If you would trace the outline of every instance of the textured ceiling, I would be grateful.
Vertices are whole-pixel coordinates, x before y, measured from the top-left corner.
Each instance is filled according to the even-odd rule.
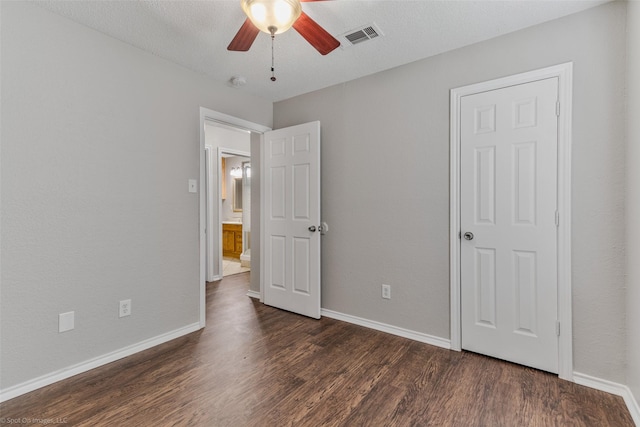
[[[41,6],[115,38],[206,75],[223,84],[228,84],[232,76],[244,76],[247,84],[237,89],[274,101],[281,100],[367,75],[584,10],[608,0],[589,0],[429,1],[385,1],[343,0],[303,3],[303,10],[336,37],[356,28],[375,22],[385,36],[346,48],[340,48],[322,57],[294,29],[275,37],[276,82],[270,82],[271,51],[270,36],[261,32],[249,52],[230,52],[225,49],[245,19],[238,0],[180,1],[56,1],[37,1]]]

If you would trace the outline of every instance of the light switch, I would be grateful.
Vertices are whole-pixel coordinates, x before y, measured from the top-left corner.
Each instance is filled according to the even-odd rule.
[[[197,180],[193,179],[189,179],[188,184],[189,192],[192,193],[196,193],[197,191]]]
[[[59,314],[59,331],[60,333],[65,332],[71,330],[73,330],[75,326],[74,323],[74,311],[70,311],[72,312],[68,312]]]

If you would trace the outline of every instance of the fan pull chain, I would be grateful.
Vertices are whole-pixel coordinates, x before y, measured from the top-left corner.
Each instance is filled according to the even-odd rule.
[[[275,82],[276,81],[274,65],[274,41],[275,37],[273,33],[271,36],[271,38],[272,44],[271,42],[272,58],[271,69],[272,75],[270,79]]]
[[[272,75],[270,79],[270,80],[275,82],[276,81],[274,65],[274,46],[275,34],[277,30],[278,29],[274,26],[269,26],[268,28],[271,34],[271,53],[272,58],[271,69]]]

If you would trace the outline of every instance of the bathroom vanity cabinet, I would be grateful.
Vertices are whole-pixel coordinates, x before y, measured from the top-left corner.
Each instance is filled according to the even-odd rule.
[[[242,252],[243,243],[242,242],[242,224],[228,223],[223,223],[222,228],[223,257],[230,257],[239,259]]]

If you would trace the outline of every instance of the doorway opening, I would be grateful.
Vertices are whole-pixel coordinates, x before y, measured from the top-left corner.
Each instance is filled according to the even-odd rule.
[[[251,156],[233,154],[221,147],[220,152],[220,161],[221,167],[218,174],[221,186],[218,203],[221,213],[219,217],[222,229],[221,239],[222,249],[222,266],[221,275],[224,277],[250,271],[251,262]],[[214,264],[218,261],[214,259]]]
[[[242,256],[246,266],[250,261],[250,252],[245,252],[244,247],[250,249],[251,211],[249,178],[245,175],[250,174],[251,154],[251,131],[208,120],[204,124],[205,138],[206,203],[207,219],[206,271],[206,278],[209,282],[222,279],[224,272],[224,257],[231,263],[235,258],[239,263]]]
[[[238,261],[249,262],[254,273],[251,277],[251,285],[248,295],[252,297],[260,297],[260,190],[259,175],[261,134],[271,128],[201,107],[200,112],[200,142],[199,140],[201,189],[199,198],[200,212],[200,301],[199,308],[200,328],[206,325],[206,282],[222,279],[224,271],[223,238],[223,219],[238,223],[239,227],[237,242],[234,235],[234,251],[238,253]],[[229,202],[229,214],[224,214],[222,208],[222,176],[227,177],[222,172],[223,160],[226,168],[226,158],[241,157],[239,176],[240,180],[230,178],[229,186],[225,186],[225,197]],[[245,179],[247,174],[254,175],[252,180]]]

